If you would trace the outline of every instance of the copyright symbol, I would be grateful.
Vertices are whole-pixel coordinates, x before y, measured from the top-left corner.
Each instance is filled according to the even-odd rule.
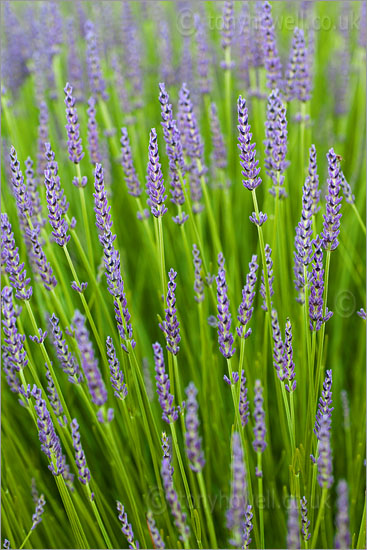
[[[347,318],[353,314],[355,310],[355,297],[353,293],[347,290],[341,292],[336,296],[335,305],[335,309],[336,313],[342,317]]]
[[[149,489],[148,498],[148,502],[149,508],[155,515],[159,515],[165,513],[166,509],[166,502],[164,496],[160,491],[158,487],[153,487]]]
[[[192,36],[195,32],[194,18],[192,10],[189,8],[183,8],[179,13],[177,17],[177,29],[179,33],[183,36]]]

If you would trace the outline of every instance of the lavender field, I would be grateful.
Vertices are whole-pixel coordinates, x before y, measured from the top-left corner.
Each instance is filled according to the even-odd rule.
[[[2,352],[1,541],[3,548],[262,549],[366,549],[366,13],[366,1],[108,1],[27,1],[1,1],[1,348]]]

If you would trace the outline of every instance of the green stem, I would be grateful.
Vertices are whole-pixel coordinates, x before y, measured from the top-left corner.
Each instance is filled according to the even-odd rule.
[[[208,525],[209,530],[210,542],[212,549],[218,548],[218,545],[215,532],[212,516],[212,512],[209,506],[208,498],[207,497],[206,488],[202,472],[200,471],[198,474],[198,480],[201,494],[203,498],[204,504],[204,509]]]
[[[317,542],[317,538],[321,520],[323,519],[324,515],[324,509],[327,496],[328,489],[323,487],[322,492],[320,507],[318,513],[314,530],[311,543],[311,547],[314,548]]]
[[[259,508],[259,514],[260,536],[261,543],[259,548],[264,549],[265,547],[265,535],[264,530],[263,501],[263,494],[262,459],[262,453],[258,451],[257,454],[257,463],[259,475],[258,480],[258,490],[259,496],[258,494],[259,502],[258,504]]]

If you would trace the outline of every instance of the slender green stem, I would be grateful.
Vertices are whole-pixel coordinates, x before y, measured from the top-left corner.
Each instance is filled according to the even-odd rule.
[[[201,495],[203,497],[204,509],[208,525],[210,540],[211,548],[213,549],[218,548],[218,545],[215,532],[212,516],[212,512],[210,508],[207,496],[206,488],[202,472],[200,471],[198,474],[198,479]]]
[[[317,517],[311,542],[311,547],[314,548],[316,547],[317,539],[321,520],[324,518],[324,509],[326,501],[328,490],[327,488],[323,488],[322,491],[321,501]]]
[[[365,236],[366,234],[366,226],[363,221],[357,208],[354,202],[352,205],[353,211],[354,211],[360,225],[364,233]]]
[[[263,489],[262,464],[262,452],[258,451],[257,454],[258,479],[258,502],[259,514],[260,536],[261,543],[259,548],[264,549],[265,547],[265,540],[263,507],[264,507]]]
[[[94,264],[93,248],[88,218],[85,197],[85,188],[80,186],[79,191],[79,195],[81,204],[83,221],[84,225],[88,249],[90,261],[90,264],[93,268]],[[76,164],[76,168],[77,178],[80,185],[82,178],[79,164]]]
[[[161,272],[161,282],[163,291],[161,296],[165,296],[167,287],[166,284],[166,275],[165,260],[164,245],[163,232],[162,217],[160,216],[157,221],[158,227],[159,249],[160,264]]]

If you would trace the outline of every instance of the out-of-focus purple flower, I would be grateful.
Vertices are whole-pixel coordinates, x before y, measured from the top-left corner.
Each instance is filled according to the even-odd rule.
[[[359,26],[358,43],[361,48],[365,49],[367,44],[367,37],[366,33],[367,23],[367,2],[364,0],[362,0],[360,10]]]
[[[254,416],[254,429],[253,427],[254,435],[253,447],[256,452],[264,452],[267,445],[265,441],[266,430],[265,423],[265,413],[263,407],[263,389],[260,380],[255,380],[255,391],[254,404],[255,404],[253,416]]]
[[[31,530],[34,530],[37,526],[42,520],[42,516],[44,511],[44,507],[46,503],[46,502],[45,498],[43,494],[41,494],[37,502],[35,511],[33,515],[32,516],[32,525]]]
[[[9,281],[12,287],[14,288],[16,297],[21,300],[29,300],[32,295],[32,288],[30,285],[31,279],[27,278],[27,274],[24,268],[24,262],[20,263],[19,252],[15,244],[14,235],[7,213],[1,213],[1,262],[4,266],[6,272],[9,276]]]
[[[98,129],[96,118],[96,101],[94,97],[90,97],[88,101],[88,107],[87,111],[88,119],[88,129],[87,134],[89,154],[91,163],[95,165],[102,162],[102,158],[99,144]]]
[[[120,60],[117,54],[113,53],[111,56],[111,67],[113,70],[113,78],[114,88],[117,93],[121,110],[126,116],[126,124],[130,124],[134,122],[134,118],[131,113],[133,108],[132,104],[131,104],[126,84],[126,79],[122,73]]]
[[[302,531],[303,539],[305,543],[310,539],[311,535],[309,531],[310,521],[308,520],[308,516],[307,501],[305,496],[303,496],[300,501],[301,507],[301,511]]]
[[[138,541],[134,541],[134,535],[131,524],[128,521],[127,515],[125,511],[124,506],[119,501],[115,501],[117,502],[117,509],[119,513],[118,518],[122,525],[121,529],[127,540],[129,544],[129,548],[135,550],[139,549],[139,545]]]
[[[200,252],[196,244],[193,244],[193,259],[195,274],[194,290],[196,294],[194,298],[199,303],[204,300],[204,287],[203,280],[201,272],[202,265],[202,261],[200,256]]]
[[[230,543],[238,548],[242,541],[243,535],[243,525],[245,520],[247,501],[247,494],[246,471],[240,436],[238,432],[234,432],[232,436],[232,462],[231,467],[232,471],[231,496],[226,516],[226,526],[231,532],[232,537]]]
[[[268,191],[274,196],[278,196],[283,199],[286,195],[284,187],[284,173],[289,163],[285,160],[287,152],[287,137],[288,133],[287,128],[286,107],[280,98],[279,89],[274,89],[268,97],[267,112],[267,120],[265,124],[266,128],[266,140],[264,141],[266,157],[265,162],[266,171],[272,180],[272,188]]]
[[[75,164],[79,164],[84,155],[82,144],[80,136],[78,117],[77,111],[75,105],[76,101],[72,94],[73,88],[68,82],[64,89],[65,95],[66,115],[67,123],[65,127],[68,135],[68,147],[69,159]]]
[[[213,149],[212,154],[215,167],[219,169],[225,169],[227,166],[227,154],[223,136],[220,126],[216,104],[211,102],[210,109],[210,124],[212,141]]]
[[[211,91],[211,80],[209,74],[209,68],[210,64],[208,43],[205,28],[199,13],[194,13],[194,23],[196,31],[195,36],[197,47],[197,71],[199,78],[198,88],[201,94],[209,94]]]
[[[233,0],[225,0],[223,8],[223,21],[222,38],[221,45],[223,49],[231,47],[232,42],[234,34],[234,28],[235,24],[234,15],[234,4]]]
[[[171,513],[174,519],[174,523],[180,534],[180,540],[185,542],[188,541],[190,535],[190,531],[186,521],[186,515],[183,511],[173,484],[173,476],[172,478],[173,471],[170,458],[163,457],[162,461],[161,472],[166,499],[170,508]]]
[[[62,369],[68,376],[68,380],[72,383],[77,383],[82,381],[82,375],[80,371],[79,366],[73,354],[70,352],[67,344],[60,327],[60,322],[54,313],[53,313],[49,319],[52,331],[53,343],[56,349],[56,353]]]
[[[271,247],[267,243],[265,246],[265,260],[267,269],[268,283],[269,281],[270,299],[274,294],[273,283],[274,279],[273,272],[273,262],[271,257],[272,251]],[[266,288],[265,284],[264,271],[262,271],[261,282],[260,293],[263,298],[263,303],[261,307],[265,311],[267,311],[266,296]],[[272,302],[269,303],[272,305]]]
[[[149,159],[147,169],[147,191],[149,197],[147,203],[150,206],[152,214],[157,218],[163,216],[167,211],[164,202],[167,198],[165,194],[165,190],[158,150],[157,137],[156,130],[153,128],[150,133],[149,150]]]
[[[328,193],[326,197],[326,212],[323,216],[324,220],[323,227],[323,231],[321,235],[323,248],[326,250],[335,250],[339,243],[338,241],[338,237],[340,229],[340,223],[341,213],[340,213],[342,197],[339,196],[341,180],[338,158],[332,147],[327,154],[328,164]]]
[[[218,321],[218,338],[219,348],[224,357],[228,359],[232,357],[235,352],[235,348],[233,348],[234,339],[231,330],[231,314],[229,310],[228,288],[227,287],[225,268],[221,267],[218,272],[218,276],[216,277],[217,289],[217,303],[218,313],[217,317]]]
[[[148,511],[146,516],[148,528],[150,535],[151,538],[155,549],[160,550],[164,550],[165,548],[165,544],[156,525],[156,523],[153,515],[151,511]]]
[[[173,66],[173,59],[172,36],[171,27],[166,18],[162,9],[162,14],[160,14],[158,22],[158,30],[157,45],[160,62],[160,77],[169,85],[173,85],[175,82],[175,70]]]
[[[278,318],[277,311],[274,309],[272,309],[271,316],[272,331],[273,343],[273,364],[277,372],[277,375],[280,381],[284,381],[286,374],[284,368],[284,345],[282,339]]]
[[[330,310],[329,312],[327,306],[325,312],[325,317],[323,314],[323,302],[324,280],[322,241],[318,235],[314,241],[315,251],[313,258],[312,269],[310,280],[311,288],[309,302],[310,330],[320,330],[322,324],[328,321],[333,314]]]
[[[28,157],[25,162],[26,170],[25,169],[26,183],[27,192],[31,205],[31,209],[32,215],[31,217],[33,225],[36,225],[43,221],[41,219],[42,207],[40,197],[37,187],[36,181],[34,176],[33,163],[32,158]]]
[[[239,403],[239,412],[242,426],[245,427],[248,422],[249,414],[249,401],[247,396],[248,392],[246,385],[246,380],[244,371],[242,369],[241,378],[240,390]]]
[[[107,401],[107,391],[100,371],[98,366],[98,362],[95,357],[93,348],[90,340],[89,333],[85,325],[85,317],[76,309],[73,319],[73,325],[75,329],[75,337],[80,351],[82,368],[85,375],[88,387],[91,397],[93,403],[98,406],[102,406]]]
[[[89,19],[85,24],[86,55],[87,65],[87,69],[91,91],[96,97],[100,97],[104,100],[108,100],[108,95],[106,92],[106,84],[103,78],[100,65],[100,58],[94,25]]]
[[[357,315],[363,319],[365,320],[367,319],[367,315],[366,311],[362,308],[361,307],[359,311],[357,311]]]
[[[124,173],[125,179],[128,189],[129,194],[135,197],[139,197],[142,193],[142,189],[133,163],[132,153],[129,139],[127,129],[126,127],[121,127],[121,137],[120,141],[121,145],[121,151],[122,155],[121,159],[121,163]]]
[[[267,214],[262,212],[259,212],[259,216],[254,212],[249,216],[249,220],[257,226],[260,227],[267,221]]]
[[[185,391],[187,396],[186,405],[186,413],[185,420],[186,430],[185,439],[186,451],[190,468],[195,472],[201,472],[205,464],[204,453],[203,455],[201,438],[199,435],[198,405],[196,396],[197,392],[195,385],[191,382]]]
[[[274,24],[271,12],[272,10],[270,3],[266,1],[262,4],[261,25],[261,30],[263,42],[263,49],[264,61],[267,77],[267,87],[271,90],[277,88],[281,88],[282,78],[282,67],[277,47]]]
[[[45,143],[49,142],[48,124],[49,118],[49,114],[47,105],[45,101],[41,101],[39,105],[39,123],[38,130],[37,153],[37,175],[40,183],[44,175],[44,171],[46,168],[46,164],[47,162],[44,154],[45,148]]]
[[[285,377],[287,380],[285,387],[288,392],[292,392],[296,389],[295,372],[295,365],[293,359],[292,334],[292,328],[291,323],[289,318],[287,318],[285,329],[284,354],[283,359],[284,363],[284,367]]]
[[[321,488],[330,488],[333,482],[332,467],[332,457],[330,437],[330,430],[331,422],[328,415],[325,414],[321,416],[319,423],[318,438],[318,456],[317,460],[318,474],[317,479]]]
[[[114,395],[122,401],[126,398],[128,391],[125,383],[124,382],[124,376],[122,371],[120,368],[120,364],[117,358],[115,349],[113,343],[112,338],[108,335],[106,342],[107,353],[108,361],[110,369],[111,377],[111,384],[114,389]]]
[[[287,539],[287,548],[290,550],[296,550],[300,548],[300,542],[299,523],[297,502],[295,498],[291,497],[289,505],[288,517],[288,521],[287,528],[288,526]]]
[[[242,301],[238,309],[238,316],[237,318],[241,325],[241,326],[236,329],[239,336],[241,338],[247,339],[250,335],[252,331],[249,329],[245,331],[247,325],[250,321],[253,313],[253,303],[255,295],[255,288],[257,277],[256,275],[258,267],[257,260],[257,256],[253,255],[250,263],[249,264],[249,271],[246,277],[246,284],[242,291]]]
[[[63,415],[64,411],[58,394],[50,371],[48,367],[47,363],[45,363],[46,370],[47,388],[48,399],[51,406],[54,412],[57,417],[61,417]],[[61,422],[61,418],[58,418],[58,421]]]
[[[81,102],[84,101],[84,75],[83,68],[80,57],[75,38],[76,38],[76,31],[74,17],[72,16],[66,21],[67,29],[67,34],[68,38],[67,43],[68,48],[67,57],[67,72],[68,80],[73,83],[73,87],[76,99]]]
[[[178,417],[178,413],[176,409],[173,405],[173,395],[169,393],[170,387],[170,382],[168,374],[166,373],[163,352],[161,345],[157,341],[153,346],[156,376],[155,376],[159,401],[162,409],[162,419],[168,423],[176,421]]]
[[[251,542],[252,540],[250,536],[251,532],[253,528],[252,519],[253,518],[252,507],[251,505],[248,505],[246,511],[244,524],[243,529],[242,546],[242,550],[248,550]]]
[[[141,62],[144,56],[142,49],[143,45],[142,40],[139,34],[139,28],[132,14],[130,4],[129,2],[124,2],[122,12],[122,21],[123,63],[127,80],[130,84],[131,90],[131,97],[135,109],[141,108],[143,104],[142,98],[143,84],[142,69]]]
[[[246,100],[239,96],[237,105],[238,109],[238,125],[237,127],[239,132],[238,141],[238,147],[240,151],[240,156],[243,178],[242,183],[247,189],[251,191],[255,189],[260,185],[262,180],[259,176],[260,171],[259,162],[256,158],[256,143],[251,143],[252,136],[251,127],[248,122],[248,110],[246,104]]]
[[[346,480],[339,480],[337,487],[337,492],[338,496],[337,503],[336,530],[335,542],[334,543],[336,549],[346,549],[350,548],[351,542],[350,532],[349,525],[348,502],[348,486]]]
[[[285,77],[285,95],[288,102],[297,98],[300,101],[305,102],[310,99],[311,85],[311,80],[310,69],[308,65],[308,55],[306,47],[304,34],[303,30],[296,27],[294,30],[289,60]]]
[[[350,186],[350,185],[346,179],[344,174],[340,169],[340,183],[343,193],[345,200],[348,204],[354,204],[355,202],[355,197]]]
[[[71,423],[72,435],[73,445],[75,452],[75,459],[78,470],[80,482],[86,486],[89,482],[91,477],[90,472],[86,464],[85,454],[82,447],[81,443],[79,427],[77,420],[74,418]]]
[[[177,355],[179,351],[179,343],[181,339],[180,335],[179,322],[177,318],[176,301],[175,293],[176,285],[175,280],[177,273],[171,268],[168,274],[169,278],[168,285],[168,290],[166,300],[167,307],[165,310],[165,320],[158,325],[165,335],[166,339],[166,344],[167,350],[171,352],[173,355]]]

